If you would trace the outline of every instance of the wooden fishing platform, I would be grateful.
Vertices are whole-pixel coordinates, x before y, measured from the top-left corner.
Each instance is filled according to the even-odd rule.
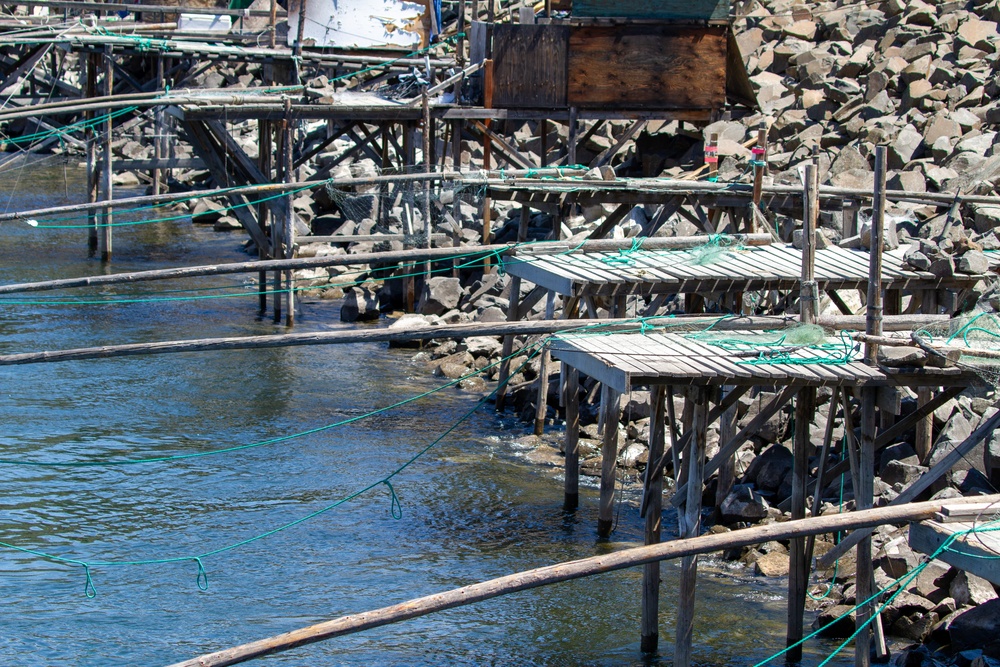
[[[638,250],[634,252],[597,252],[562,254],[535,254],[521,251],[504,265],[507,272],[560,295],[570,297],[697,293],[739,290],[797,289],[801,282],[802,251],[788,244],[773,244],[768,246],[677,250]],[[820,290],[865,289],[868,283],[868,251],[829,247],[815,252],[815,279]],[[971,287],[985,276],[958,274],[943,278],[907,267],[903,259],[908,245],[884,253],[882,280],[884,289],[914,290]],[[1000,265],[1000,257],[990,254],[992,266]],[[709,261],[700,263],[706,252],[713,253]]]
[[[839,387],[888,386],[967,386],[977,381],[975,374],[956,367],[946,368],[899,369],[867,366],[860,358],[859,351],[848,338],[846,343],[836,338],[826,339],[834,351],[818,350],[812,347],[773,349],[780,357],[769,355],[768,344],[776,338],[775,334],[756,331],[727,331],[718,335],[739,341],[749,352],[734,352],[682,333],[586,335],[554,338],[550,347],[552,356],[621,393],[627,392],[633,388],[654,385],[687,386],[723,385]],[[834,360],[840,354],[851,360],[844,362]],[[754,341],[759,341],[760,346],[754,350]]]

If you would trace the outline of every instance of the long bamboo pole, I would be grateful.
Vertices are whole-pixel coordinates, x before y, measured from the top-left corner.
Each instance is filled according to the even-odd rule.
[[[776,523],[718,534],[712,534],[639,547],[528,570],[370,611],[346,616],[176,663],[169,667],[223,667],[318,642],[526,590],[676,558],[687,557],[776,540],[783,540],[887,524],[930,519],[945,506],[973,503],[1000,503],[1000,494],[944,501],[933,501]]]
[[[26,221],[45,216],[101,209],[108,207],[131,207],[170,203],[188,200],[193,197],[205,198],[237,194],[252,194],[281,193],[294,189],[316,189],[330,185],[343,188],[404,182],[451,181],[462,175],[458,172],[440,173],[400,174],[360,178],[342,179],[330,179],[289,183],[280,182],[236,187],[227,187],[204,190],[194,190],[181,193],[172,193],[160,195],[148,195],[116,199],[112,201],[98,201],[82,204],[65,205],[12,212],[0,213],[0,222],[17,220]],[[744,244],[757,244],[754,240],[758,235],[745,236]],[[487,172],[483,178],[489,177]]]
[[[226,264],[185,267],[106,275],[98,275],[31,283],[0,285],[0,294],[7,294],[169,279],[187,277],[301,269],[337,266],[366,265],[372,263],[390,263],[432,260],[448,260],[458,257],[485,254],[508,253],[515,249],[515,244],[496,244],[488,246],[429,248],[420,248],[398,251],[363,253],[359,254],[242,262]],[[651,239],[646,248],[689,248],[704,244],[704,236]],[[632,248],[632,241],[598,240],[584,243],[579,249],[604,252]],[[565,244],[551,243],[540,243],[532,246],[532,250],[553,249],[566,249]],[[757,238],[751,238],[749,245],[756,245]],[[766,235],[754,235],[767,241]]]
[[[536,335],[578,330],[586,326],[578,320],[542,320],[538,321],[490,323],[476,323],[423,327],[402,330],[384,329],[361,331],[338,331],[240,337],[227,337],[129,344],[0,355],[0,366],[56,362],[173,353],[356,343],[397,342],[427,340],[438,338],[463,338],[475,336]],[[682,316],[661,318],[663,323],[669,326],[707,327],[711,325],[717,331],[727,330],[772,329],[795,325],[798,320],[764,316],[734,320],[730,322],[713,317],[690,317]],[[593,324],[602,332],[634,330],[638,325],[634,319],[610,319]],[[645,320],[647,325],[656,326],[658,319]],[[708,470],[715,470],[710,462]]]

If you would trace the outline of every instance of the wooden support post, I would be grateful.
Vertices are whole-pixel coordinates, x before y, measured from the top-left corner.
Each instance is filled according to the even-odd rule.
[[[915,449],[922,465],[928,460],[933,442],[933,412],[918,421],[915,427]],[[926,314],[937,314],[936,290],[924,290],[921,307],[922,311]],[[918,387],[917,393],[918,408],[924,406],[932,400],[933,389],[929,387]]]
[[[817,169],[815,165],[810,163],[805,166],[805,181],[803,197],[804,211],[802,240],[803,244],[802,257],[802,266],[800,296],[800,321],[804,324],[814,324],[817,320],[819,303],[818,288],[815,278],[816,227],[819,206]]]
[[[701,501],[704,482],[706,445],[707,441],[708,387],[699,387],[695,393],[693,422],[694,436],[684,460],[684,465],[687,470],[687,487],[686,500],[683,510],[678,512],[679,538],[689,538],[698,536],[700,529]],[[690,667],[691,661],[697,576],[697,556],[683,557],[681,564],[674,659],[673,667]]]
[[[564,509],[568,511],[575,510],[579,504],[579,439],[580,429],[579,406],[579,373],[577,369],[564,364],[563,369],[566,377],[564,401],[566,406],[565,462]]]
[[[735,482],[736,475],[735,464],[735,452],[723,457],[718,470],[715,508],[720,509],[725,498],[729,495]],[[726,410],[720,419],[719,441],[723,444],[729,442],[736,434],[737,406],[733,405]],[[725,398],[726,394],[733,390],[732,386],[721,387],[720,396],[720,404]],[[650,457],[650,461],[655,460]]]
[[[163,127],[164,111],[163,106],[157,106],[154,112],[154,130],[153,139],[154,159],[158,164],[163,157],[163,145],[162,136],[164,131]],[[156,53],[156,86],[158,91],[164,90],[164,56]],[[152,195],[159,195],[162,190],[162,172],[158,165],[151,171],[152,187]]]
[[[301,56],[304,37],[304,28],[306,20],[307,0],[298,0],[298,22],[296,39],[293,51],[296,56]],[[293,60],[295,82],[299,80],[299,75],[298,66],[300,61],[296,59]]]
[[[620,397],[617,391],[605,385],[602,392],[602,412],[604,427],[602,446],[602,470],[600,484],[600,495],[597,531],[599,537],[605,538],[610,537],[613,527],[615,488],[615,478],[618,449],[620,409]]]
[[[113,154],[112,150],[113,128],[113,120],[111,115],[107,114],[104,126],[102,168],[102,198],[106,201],[110,201],[113,197],[112,171]],[[101,261],[105,263],[110,262],[113,254],[112,231],[113,215],[111,206],[104,209],[104,217],[99,238],[99,246]],[[104,58],[104,95],[109,96],[113,95],[114,76],[112,46],[108,43],[105,47]]]
[[[656,562],[644,565],[641,628],[641,652],[648,654],[655,654],[658,648],[658,619],[660,576],[660,563]],[[663,468],[656,469],[648,464],[646,470],[645,491],[650,498],[645,519],[645,545],[660,543],[662,514],[663,478]],[[651,413],[649,439],[649,462],[658,461],[663,455],[665,446],[666,408],[666,386],[657,384],[651,390]]]
[[[92,110],[86,110],[83,117],[88,123],[85,130],[87,177],[87,203],[96,203],[99,186],[96,153],[96,134],[92,122],[95,117],[96,112]],[[81,86],[84,98],[97,97],[97,79],[98,57],[96,53],[80,54],[81,67],[85,69],[81,74]],[[94,257],[98,249],[98,235],[99,231],[98,222],[100,218],[92,208],[88,212],[88,257]]]
[[[551,362],[551,354],[547,346],[541,352],[536,401],[536,411],[533,434],[540,437],[543,433],[547,409],[550,370]],[[555,292],[550,290],[547,294],[545,312],[545,318],[551,320],[554,316],[554,310]],[[569,313],[564,313],[568,317]]]
[[[459,68],[463,68],[467,58],[466,53],[466,8],[467,0],[459,0],[458,6],[457,29],[456,61]],[[476,20],[474,16],[472,20]]]
[[[543,118],[539,121],[538,132],[539,130],[540,147],[539,164],[542,169],[548,166],[548,120]]]
[[[272,50],[276,47],[276,34],[277,12],[277,0],[270,0],[270,4],[269,8],[270,12],[269,21],[269,45]]]
[[[501,365],[498,376],[498,386],[496,396],[496,411],[502,411],[505,405],[506,387],[510,372],[510,362],[509,358],[513,351],[514,336],[505,336],[503,341]],[[521,278],[513,275],[510,280],[507,315],[507,322],[518,321],[519,317]],[[524,242],[527,238],[530,221],[530,208],[526,205],[522,205],[517,238],[519,243]]]
[[[708,169],[708,180],[712,182],[717,181],[718,177],[718,133],[710,133],[709,139],[704,148],[704,162]]]
[[[430,114],[429,97],[425,89],[422,95],[423,124],[422,133],[422,158],[425,174],[434,171],[434,164],[431,152],[431,146],[433,135],[433,121]],[[424,226],[424,248],[431,248],[433,227],[431,217],[431,182],[425,184],[422,213]],[[429,280],[431,276],[431,262],[425,262],[424,267],[425,280]]]
[[[285,113],[282,123],[283,173],[286,184],[295,182],[293,151],[294,133],[294,122],[290,116],[291,99],[285,98]],[[283,226],[283,235],[284,259],[290,259],[294,258],[295,238],[295,232],[293,199],[292,190],[286,196],[286,205],[285,218]],[[284,282],[286,291],[285,296],[286,306],[285,323],[288,328],[294,326],[295,296],[294,273],[291,269],[285,272]],[[304,22],[304,10],[305,0],[301,0],[303,9],[300,13],[300,21]]]
[[[578,116],[578,109],[575,107],[570,107],[569,112],[569,120],[567,144],[567,162],[568,166],[573,166],[577,164],[577,144],[579,127]]]
[[[755,211],[759,211],[762,198],[763,178],[766,170],[767,158],[767,136],[768,130],[766,121],[762,120],[758,126],[757,145],[751,150],[754,162],[754,174],[752,202]],[[747,232],[756,233],[756,215],[751,214],[748,219]]]
[[[483,65],[484,95],[484,108],[492,108],[494,87],[493,66],[493,61],[487,58]],[[483,214],[482,245],[488,245],[492,238],[491,219],[492,212],[491,210],[492,202],[488,195],[483,198]],[[489,131],[483,133],[483,148],[484,154],[483,161],[484,169],[488,172],[491,168],[492,139]],[[483,272],[488,273],[491,269],[491,264],[488,256],[483,263]],[[488,131],[492,124],[492,120],[486,120],[484,124]],[[490,6],[492,14],[492,1]]]
[[[259,119],[258,124],[258,167],[260,171],[268,180],[272,180],[272,143],[271,124],[269,120]],[[263,318],[267,310],[267,271],[259,271],[258,276],[258,296],[259,316]],[[270,213],[269,209],[264,202],[257,205],[258,222],[260,229],[266,232]],[[258,256],[261,260],[270,259],[265,248],[258,246]]]
[[[843,238],[848,238],[858,234],[858,216],[859,210],[856,202],[849,200],[845,200],[842,210],[842,228]]]
[[[534,434],[539,436],[543,433],[547,407],[549,376],[551,368],[551,354],[547,347],[542,351],[539,375],[539,389],[536,404],[536,415],[534,427]],[[549,291],[547,295],[545,314],[547,319],[553,319],[554,313],[555,291]],[[556,224],[553,234],[553,240],[559,240],[561,236],[561,224]],[[616,317],[624,317],[623,309],[616,309]],[[573,315],[564,307],[564,317],[568,319]],[[525,223],[522,218],[522,225]],[[522,207],[522,216],[524,211]],[[527,231],[525,228],[525,236]]]
[[[867,312],[866,317],[866,334],[878,336],[882,334],[882,300],[881,277],[885,206],[886,150],[883,145],[876,148],[875,173],[875,187],[871,228],[871,239]],[[861,435],[858,462],[858,477],[855,492],[856,510],[872,509],[874,502],[874,459],[875,445],[877,388],[862,388],[861,393]],[[856,597],[860,604],[873,594],[874,575],[872,557],[872,540],[869,532],[858,542],[857,551]],[[870,602],[857,607],[857,627],[868,624],[855,638],[855,667],[869,667],[872,636],[871,621],[875,606]],[[877,345],[866,342],[864,359],[867,364],[875,366],[877,358]]]
[[[816,389],[812,387],[804,387],[799,390],[796,401],[793,452],[791,515],[793,520],[805,518],[806,513],[806,491],[808,472],[808,467],[810,424],[815,407]],[[800,662],[802,658],[802,646],[795,646],[803,637],[803,619],[808,582],[809,568],[804,537],[791,540],[789,545],[790,561],[786,646],[791,647],[785,656],[787,662]]]
[[[415,164],[415,152],[414,129],[411,123],[404,123],[403,128],[403,154],[401,157],[404,174],[407,167]],[[403,280],[404,302],[404,308],[406,312],[414,312],[416,303],[415,282],[412,269],[413,265],[407,264],[403,266],[406,274]],[[405,235],[411,238],[414,233],[412,215],[412,207],[409,202],[404,202],[403,229]],[[412,242],[408,240],[404,244],[404,248],[412,248]],[[410,188],[410,183],[399,187]]]

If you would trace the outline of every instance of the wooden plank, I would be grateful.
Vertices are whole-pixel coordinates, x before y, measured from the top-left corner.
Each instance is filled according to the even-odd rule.
[[[518,255],[504,260],[504,270],[512,276],[516,276],[564,296],[573,296],[576,288],[581,283],[578,277],[563,270],[552,267],[540,258],[523,255]]]
[[[494,96],[493,106],[504,108],[565,108],[567,104],[567,57],[569,37],[569,27],[560,25],[502,24],[493,25]]]
[[[726,29],[711,27],[685,27],[664,25],[573,27],[569,39],[567,103],[571,106],[586,108],[671,109],[719,109],[725,104],[726,58]]]
[[[551,349],[552,357],[577,369],[582,373],[621,393],[629,392],[630,384],[630,376],[626,371],[588,353],[569,348],[560,347],[565,341],[554,342]]]
[[[1000,586],[1000,561],[996,557],[1000,550],[1000,541],[996,533],[983,532],[955,540],[946,550],[938,554],[937,558],[955,567],[985,579]],[[953,523],[943,524],[932,520],[909,524],[909,545],[915,550],[929,555],[937,553],[938,549],[956,532],[971,530],[976,526],[972,523]]]

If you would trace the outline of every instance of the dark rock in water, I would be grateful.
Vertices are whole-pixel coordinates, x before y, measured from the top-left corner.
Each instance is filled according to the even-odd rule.
[[[377,320],[380,315],[378,299],[374,292],[366,288],[354,288],[345,297],[340,314],[341,321],[346,322]]]
[[[722,520],[726,523],[745,522],[754,522],[762,520],[768,516],[768,503],[760,494],[756,493],[750,484],[735,485],[721,505]]]

